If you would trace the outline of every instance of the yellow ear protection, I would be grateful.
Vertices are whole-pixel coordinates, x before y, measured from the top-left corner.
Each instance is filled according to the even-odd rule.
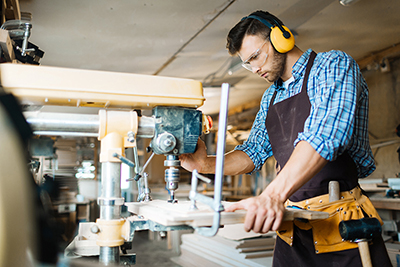
[[[243,18],[242,20],[249,18],[256,19],[264,24],[271,29],[270,36],[270,40],[275,49],[280,53],[286,53],[293,49],[295,42],[293,35],[287,27],[285,26],[277,19],[274,16],[265,14],[265,18],[262,17],[253,13],[248,16]]]

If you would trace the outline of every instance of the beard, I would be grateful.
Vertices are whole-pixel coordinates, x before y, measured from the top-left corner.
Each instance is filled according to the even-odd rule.
[[[283,74],[285,67],[287,54],[285,53],[278,53],[274,48],[274,56],[271,69],[272,69],[268,74],[266,78],[266,79],[268,82],[273,83],[279,79]]]

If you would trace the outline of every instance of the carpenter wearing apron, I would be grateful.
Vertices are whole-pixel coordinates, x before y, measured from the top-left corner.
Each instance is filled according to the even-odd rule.
[[[279,230],[274,253],[273,266],[362,266],[357,244],[342,240],[339,233],[338,225],[341,220],[358,219],[366,216],[371,217],[376,217],[380,220],[379,216],[369,200],[362,192],[358,185],[358,179],[356,165],[346,151],[335,160],[327,163],[323,169],[289,198],[286,205],[294,205],[305,209],[329,212],[330,218],[323,220],[305,221],[283,222]],[[293,144],[299,132],[303,131],[305,121],[310,113],[311,106],[307,91],[308,77],[317,53],[312,51],[306,67],[302,89],[300,93],[275,104],[276,90],[271,100],[266,122],[266,127],[269,135],[273,153],[278,165],[283,168],[293,151]],[[382,238],[380,237],[373,240],[370,249],[373,266],[391,266]],[[341,191],[340,200],[329,203],[328,185],[331,180],[339,181]]]

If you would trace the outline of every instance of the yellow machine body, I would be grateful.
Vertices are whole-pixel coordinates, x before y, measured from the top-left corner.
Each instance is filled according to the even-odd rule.
[[[176,78],[116,72],[87,70],[18,64],[0,64],[0,77],[1,85],[5,91],[11,93],[20,99],[21,103],[25,105],[48,105],[65,106],[111,108],[143,109],[162,105],[164,106],[201,107],[204,102],[203,90],[201,82],[189,79]]]

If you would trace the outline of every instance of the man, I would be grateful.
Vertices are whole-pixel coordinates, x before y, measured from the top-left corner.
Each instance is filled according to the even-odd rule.
[[[294,37],[280,20],[267,12],[256,11],[243,19],[232,28],[227,37],[227,47],[231,55],[237,55],[243,60],[243,66],[273,84],[263,95],[260,108],[247,141],[225,155],[225,175],[233,175],[253,172],[259,170],[267,159],[273,155],[276,159],[279,170],[276,177],[259,196],[243,200],[228,207],[225,211],[247,210],[244,226],[246,231],[252,230],[257,233],[265,233],[274,229],[278,234],[274,254],[274,266],[362,266],[356,244],[342,240],[338,231],[338,225],[341,220],[358,219],[365,217],[379,217],[368,198],[363,194],[358,186],[358,178],[366,177],[374,171],[375,167],[368,139],[368,88],[356,62],[348,55],[340,51],[333,51],[316,54],[310,49],[304,52],[294,45]],[[203,142],[199,141],[196,153],[181,156],[183,167],[189,170],[197,169],[201,173],[212,173],[215,168],[215,158],[206,154],[206,148]],[[309,221],[282,222],[285,205],[291,205],[306,209],[330,212],[330,218],[325,220]],[[382,238],[375,238],[370,248],[373,263],[383,266],[391,266]],[[328,192],[328,183],[333,180],[340,183],[341,197],[339,201],[329,203]]]

